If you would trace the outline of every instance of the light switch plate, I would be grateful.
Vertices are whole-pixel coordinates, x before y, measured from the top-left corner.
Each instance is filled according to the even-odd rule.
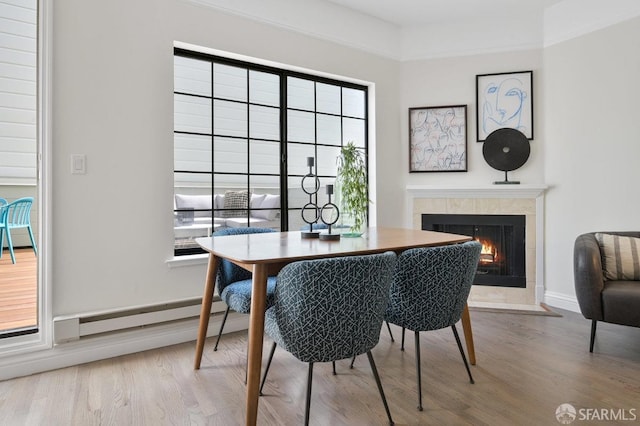
[[[71,174],[86,174],[86,155],[82,154],[71,154]]]

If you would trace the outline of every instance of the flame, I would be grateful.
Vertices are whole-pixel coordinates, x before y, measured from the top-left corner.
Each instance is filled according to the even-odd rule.
[[[482,245],[480,260],[481,263],[493,263],[498,261],[498,257],[496,248],[490,240],[477,239]]]

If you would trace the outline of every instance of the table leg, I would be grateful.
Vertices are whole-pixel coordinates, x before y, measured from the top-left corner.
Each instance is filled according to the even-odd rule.
[[[208,326],[210,317],[216,278],[217,269],[219,264],[219,259],[210,253],[204,291],[202,302],[197,340],[196,345],[196,352],[195,356],[194,369],[199,369],[201,362]]]
[[[267,271],[266,264],[255,264],[253,269],[252,282],[252,295],[250,317],[249,336],[247,386],[246,407],[246,425],[256,426],[259,393],[259,389],[262,355],[262,350],[264,330],[264,316],[266,303]]]
[[[476,365],[476,361],[474,344],[469,312],[467,303],[465,306],[462,315],[462,325],[469,358],[470,365]]]

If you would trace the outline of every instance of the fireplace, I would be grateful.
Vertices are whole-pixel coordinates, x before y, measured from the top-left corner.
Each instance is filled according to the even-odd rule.
[[[480,242],[483,246],[477,271],[473,285],[526,288],[525,261],[525,215],[496,215],[474,214],[421,214],[422,230],[428,230],[467,235]]]

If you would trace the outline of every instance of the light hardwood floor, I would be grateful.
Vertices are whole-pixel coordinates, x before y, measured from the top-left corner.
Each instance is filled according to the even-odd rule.
[[[0,259],[0,331],[24,328],[37,325],[37,259],[32,248],[14,249],[16,264],[12,263],[9,251],[5,248]]]
[[[554,413],[561,403],[570,403],[577,409],[625,410],[628,419],[635,412],[636,421],[619,421],[618,424],[640,424],[640,329],[600,323],[594,354],[588,352],[589,322],[576,313],[556,310],[564,316],[558,317],[471,311],[478,363],[472,369],[476,384],[469,383],[450,329],[422,334],[423,396],[424,412],[416,411],[415,359],[412,335],[408,335],[406,352],[400,352],[398,339],[390,343],[386,329],[382,330],[380,342],[373,351],[393,416],[397,425],[559,425]],[[207,341],[201,371],[192,370],[195,342],[188,343],[11,380],[0,383],[0,425],[243,425],[246,332],[223,336],[218,352],[213,352],[211,338]],[[386,417],[365,356],[359,356],[352,371],[347,360],[338,362],[338,376],[332,376],[330,364],[319,364],[314,372],[311,425],[385,425]],[[280,348],[276,354],[259,408],[259,425],[294,425],[303,423],[306,374],[306,366]],[[613,424],[617,422],[589,422],[575,420],[574,425]],[[399,329],[392,327],[395,337],[399,339]],[[265,342],[265,360],[269,343]]]

